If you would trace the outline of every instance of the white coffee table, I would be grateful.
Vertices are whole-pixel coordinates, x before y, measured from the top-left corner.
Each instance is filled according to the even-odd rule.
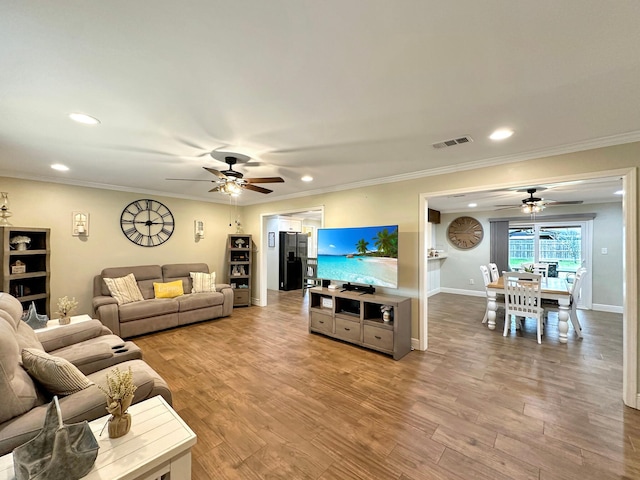
[[[58,319],[53,319],[48,321],[46,326],[35,330],[34,331],[38,332],[53,329],[62,327],[76,323],[92,320],[92,316],[85,314],[70,317],[70,323],[66,325],[60,325]]]
[[[91,471],[82,480],[155,480],[161,478],[165,480],[187,480],[191,478],[191,448],[196,442],[196,435],[160,395],[130,407],[128,411],[132,416],[132,428],[125,436],[115,439],[109,439],[106,427],[100,437],[100,433],[109,416],[102,417],[89,423],[100,447],[96,461]],[[12,454],[8,454],[0,458],[0,480],[15,480]]]

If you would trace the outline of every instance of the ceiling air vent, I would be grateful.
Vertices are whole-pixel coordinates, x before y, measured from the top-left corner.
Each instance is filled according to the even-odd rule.
[[[449,147],[460,144],[468,143],[473,141],[473,139],[469,136],[463,136],[458,138],[444,141],[435,143],[434,142],[433,147],[437,149]]]

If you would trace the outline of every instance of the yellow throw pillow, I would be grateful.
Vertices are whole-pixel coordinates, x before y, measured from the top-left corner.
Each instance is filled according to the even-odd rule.
[[[155,298],[172,298],[180,296],[184,294],[182,280],[176,280],[176,281],[164,283],[153,283],[154,289]]]

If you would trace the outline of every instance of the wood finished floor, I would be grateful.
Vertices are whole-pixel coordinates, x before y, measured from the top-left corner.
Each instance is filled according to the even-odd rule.
[[[303,302],[300,291],[269,292],[269,307],[235,308],[233,316],[136,338],[148,363],[167,380],[173,392],[174,408],[199,436],[193,451],[193,479],[387,479],[408,480],[445,479],[599,480],[640,478],[640,413],[622,404],[622,315],[598,312],[579,312],[585,337],[578,341],[570,327],[568,345],[560,345],[556,335],[557,315],[551,314],[541,346],[536,343],[535,322],[503,338],[501,318],[493,332],[480,323],[485,309],[483,298],[441,294],[429,298],[429,351],[411,353],[398,362],[387,356],[307,332],[307,296]]]

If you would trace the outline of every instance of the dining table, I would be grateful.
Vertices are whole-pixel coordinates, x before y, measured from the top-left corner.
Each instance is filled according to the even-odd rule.
[[[570,291],[570,286],[566,278],[552,277],[543,277],[540,284],[541,292],[541,299],[546,300],[558,301],[558,330],[560,343],[567,343],[568,337],[568,323],[569,317],[571,296]],[[504,294],[504,277],[502,274],[499,279],[487,285],[486,289],[487,295],[488,319],[487,323],[490,330],[494,330],[496,325],[496,315],[497,307],[496,296],[499,294]]]

